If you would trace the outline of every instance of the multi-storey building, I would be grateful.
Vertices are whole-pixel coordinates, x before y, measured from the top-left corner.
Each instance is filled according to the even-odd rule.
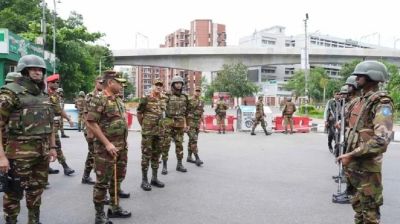
[[[165,37],[165,43],[159,46],[162,48],[165,47],[206,47],[215,46],[222,47],[226,46],[226,34],[225,25],[213,23],[211,19],[199,19],[191,22],[190,26],[190,30],[184,29],[179,29]],[[158,77],[165,81],[164,82],[167,91],[170,86],[170,81],[174,75],[179,75],[184,79],[185,83],[184,90],[189,94],[193,94],[195,87],[201,85],[201,81],[202,73],[199,71],[193,71],[170,68],[150,67],[138,66],[137,77],[137,96],[143,96],[151,87],[151,83],[154,78]]]
[[[253,34],[242,38],[238,41],[240,46],[253,47],[280,48],[293,48],[298,49],[299,52],[303,52],[302,57],[298,64],[278,65],[267,65],[249,68],[249,79],[259,84],[262,88],[264,93],[267,97],[267,101],[272,105],[278,105],[282,101],[284,97],[291,96],[291,91],[284,91],[284,85],[293,75],[296,69],[312,68],[316,66],[324,68],[327,74],[332,78],[340,78],[339,72],[341,68],[340,64],[305,65],[304,55],[304,51],[306,43],[304,34],[302,34],[291,36],[285,34],[285,27],[281,26],[273,26],[273,27],[254,32]],[[324,48],[328,50],[335,48],[379,48],[379,46],[363,43],[349,39],[338,38],[316,32],[308,34],[307,43],[307,49],[318,48]]]

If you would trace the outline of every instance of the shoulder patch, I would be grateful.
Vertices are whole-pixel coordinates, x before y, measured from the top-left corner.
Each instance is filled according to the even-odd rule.
[[[392,116],[392,108],[390,106],[386,105],[385,105],[381,107],[381,109],[380,113],[384,116],[386,117],[387,116]]]

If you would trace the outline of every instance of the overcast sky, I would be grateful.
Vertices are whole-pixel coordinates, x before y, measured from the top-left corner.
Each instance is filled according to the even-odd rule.
[[[112,49],[128,49],[135,48],[135,37],[138,36],[137,47],[142,48],[147,47],[146,38],[136,33],[140,33],[148,37],[150,47],[157,47],[164,42],[165,36],[180,28],[190,29],[190,21],[197,19],[212,19],[214,23],[226,24],[227,45],[238,45],[239,38],[252,34],[255,30],[259,30],[276,25],[286,26],[286,35],[294,35],[304,33],[304,23],[305,13],[309,14],[308,29],[310,33],[318,31],[322,34],[326,34],[347,39],[359,40],[363,36],[370,35],[368,38],[362,38],[365,42],[378,45],[378,35],[371,35],[377,32],[380,36],[381,45],[393,47],[395,38],[400,38],[399,13],[398,1],[392,0],[369,1],[357,0],[335,0],[331,1],[317,0],[295,0],[291,1],[285,0],[247,0],[243,1],[221,0],[78,0],[61,0],[63,3],[57,3],[57,11],[62,18],[67,18],[71,11],[75,11],[83,15],[85,24],[91,32],[97,31],[105,33],[104,42],[108,43]],[[47,0],[49,9],[53,9],[53,1]],[[397,45],[400,49],[400,40]]]

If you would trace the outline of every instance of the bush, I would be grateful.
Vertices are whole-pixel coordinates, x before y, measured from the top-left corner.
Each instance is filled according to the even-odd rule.
[[[308,105],[301,105],[299,108],[298,112],[302,114],[305,114],[305,110],[307,107],[307,113],[310,114],[317,111],[315,107],[315,106],[307,104]]]

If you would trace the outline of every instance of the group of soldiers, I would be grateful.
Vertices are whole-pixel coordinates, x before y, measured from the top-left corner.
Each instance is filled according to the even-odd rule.
[[[393,121],[393,102],[386,92],[379,90],[380,84],[388,81],[389,75],[385,65],[376,61],[363,61],[356,66],[351,76],[347,79],[345,84],[340,91],[335,94],[335,98],[328,102],[326,111],[325,122],[328,133],[328,148],[335,155],[339,168],[339,174],[333,178],[338,182],[338,192],[334,194],[332,200],[336,203],[351,203],[352,207],[355,212],[354,220],[356,224],[374,224],[380,222],[380,207],[383,203],[382,186],[382,165],[383,153],[386,151],[392,135]],[[342,182],[347,184],[346,189],[342,192],[340,186]],[[335,147],[331,146],[333,141],[335,141]]]

